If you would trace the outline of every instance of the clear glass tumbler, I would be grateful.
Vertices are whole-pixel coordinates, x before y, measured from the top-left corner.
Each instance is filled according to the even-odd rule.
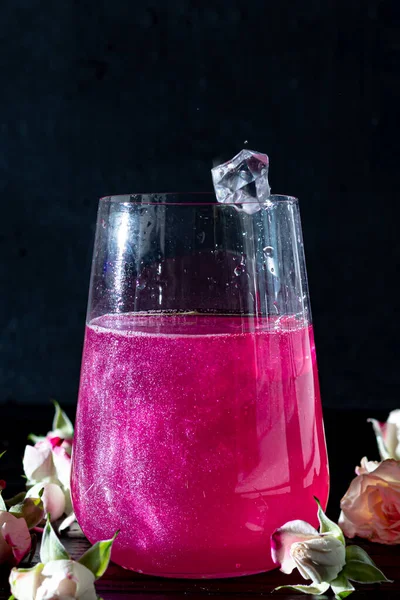
[[[316,522],[315,496],[326,506],[329,479],[298,203],[294,197],[276,196],[251,215],[233,205],[217,203],[213,195],[166,195],[113,196],[100,199],[91,279],[74,446],[72,483],[73,505],[80,525],[91,542],[110,537],[120,528],[111,559],[122,566],[143,573],[171,577],[229,577],[259,572],[274,568],[269,552],[271,531],[292,518]]]

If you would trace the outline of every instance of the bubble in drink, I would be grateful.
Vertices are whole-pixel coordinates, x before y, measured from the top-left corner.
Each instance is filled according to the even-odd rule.
[[[122,530],[114,543],[112,558],[120,565],[149,574],[192,577],[243,575],[274,568],[269,552],[271,532],[288,520],[303,519],[317,526],[314,495],[325,505],[328,492],[328,472],[312,328],[308,323],[286,316],[279,318],[269,317],[154,314],[139,315],[129,314],[103,315],[91,321],[86,330],[74,450],[73,489],[74,509],[86,536],[92,542],[112,536],[117,529]]]

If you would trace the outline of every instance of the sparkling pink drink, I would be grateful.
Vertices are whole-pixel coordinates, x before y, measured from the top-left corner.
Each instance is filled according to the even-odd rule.
[[[92,321],[86,329],[73,461],[73,504],[80,525],[91,542],[111,537],[117,529],[121,530],[114,545],[113,560],[124,567],[149,574],[178,577],[223,577],[261,572],[274,567],[270,555],[270,535],[275,528],[292,519],[304,519],[316,525],[315,495],[326,505],[328,491],[328,470],[317,375],[312,327],[293,317],[274,319],[248,317],[193,315],[123,315],[104,315]]]

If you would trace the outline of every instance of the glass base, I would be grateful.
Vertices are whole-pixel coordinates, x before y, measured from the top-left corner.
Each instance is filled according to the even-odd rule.
[[[229,573],[208,573],[204,574],[194,573],[162,573],[160,572],[154,573],[138,571],[123,565],[118,565],[126,570],[143,575],[152,577],[174,579],[189,579],[194,580],[217,579],[223,579],[243,577],[264,573],[278,568],[276,565],[266,569],[242,572],[237,571]]]

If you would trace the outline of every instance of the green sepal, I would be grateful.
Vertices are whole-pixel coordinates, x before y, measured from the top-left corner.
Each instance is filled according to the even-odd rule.
[[[22,502],[12,506],[9,511],[13,515],[18,518],[24,518],[26,522],[29,530],[30,529],[38,525],[43,519],[44,513],[43,503],[40,497],[38,498],[25,498]],[[42,495],[43,491],[42,489],[40,495]]]
[[[16,505],[17,504],[21,503],[24,499],[26,494],[26,492],[20,492],[11,498],[6,500],[5,501],[6,504],[8,508],[9,508]]]
[[[42,442],[46,439],[44,435],[35,435],[34,433],[30,433],[28,436],[28,440],[33,443],[36,444],[39,442]]]
[[[2,458],[2,457],[6,452],[6,450],[4,450],[4,451],[0,453],[0,458]]]
[[[107,568],[110,560],[112,547],[113,543],[119,532],[119,529],[111,539],[98,542],[85,552],[78,561],[81,564],[90,570],[97,579],[103,575]]]
[[[68,553],[64,547],[55,533],[50,521],[50,516],[51,515],[47,514],[47,519],[45,527],[43,532],[40,550],[40,559],[42,563],[46,563],[53,560],[66,559],[71,559]]]
[[[334,537],[340,541],[345,546],[345,540],[344,535],[340,527],[335,523],[329,519],[323,511],[318,498],[314,497],[315,501],[317,502],[318,508],[318,518],[320,525],[320,533],[330,533]]]
[[[40,563],[38,563],[33,566],[34,567],[24,568],[18,568],[16,569],[18,573],[24,573],[34,571],[39,569],[40,567],[40,571],[43,570],[44,564]]]
[[[297,591],[307,594],[315,595],[319,595],[325,593],[329,588],[331,584],[324,582],[320,584],[302,585],[286,585],[277,587],[273,591],[285,589]]]
[[[73,437],[74,432],[74,428],[72,423],[66,414],[61,408],[57,401],[53,400],[53,402],[55,409],[55,414],[52,426],[52,430],[58,432],[63,439],[69,439]]]
[[[341,600],[345,598],[355,591],[355,589],[343,573],[343,569],[338,577],[330,583],[331,586],[337,600]]]

